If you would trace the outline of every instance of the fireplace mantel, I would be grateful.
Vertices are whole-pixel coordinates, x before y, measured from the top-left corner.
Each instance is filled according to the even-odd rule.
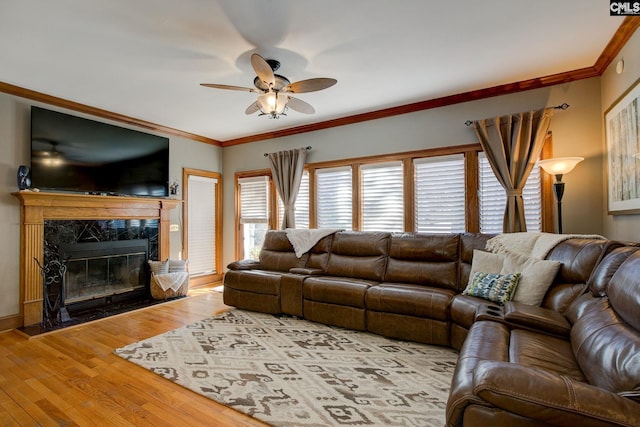
[[[89,220],[112,219],[159,219],[158,255],[160,259],[168,259],[170,252],[170,211],[178,206],[181,200],[160,198],[144,198],[120,196],[106,196],[79,194],[24,191],[11,193],[20,200],[22,205],[20,273],[21,290],[20,295],[24,326],[42,323],[43,295],[43,285],[39,267],[35,260],[43,263],[44,235],[44,220]]]

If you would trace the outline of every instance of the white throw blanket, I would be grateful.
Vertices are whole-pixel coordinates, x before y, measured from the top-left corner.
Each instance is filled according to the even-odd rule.
[[[324,237],[342,230],[333,228],[309,229],[295,229],[287,228],[285,231],[288,239],[291,243],[298,258],[302,257],[303,254],[307,252],[318,242]]]
[[[153,273],[154,278],[157,284],[161,287],[164,292],[170,289],[176,292],[178,291],[184,282],[184,281],[188,279],[188,272],[173,272],[171,273],[167,273],[157,274]]]
[[[572,238],[593,239],[605,239],[605,237],[598,235],[564,234],[543,233],[531,232],[521,232],[517,233],[508,233],[500,234],[488,240],[485,249],[491,252],[498,253],[510,252],[540,259],[544,259],[553,248],[561,242]]]

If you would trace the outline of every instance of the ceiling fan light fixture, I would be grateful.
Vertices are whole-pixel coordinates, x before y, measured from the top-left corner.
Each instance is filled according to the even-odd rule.
[[[285,112],[287,108],[288,97],[285,95],[277,92],[271,91],[258,96],[257,101],[260,110],[263,115],[267,115],[271,118],[277,119],[281,115],[286,115]]]

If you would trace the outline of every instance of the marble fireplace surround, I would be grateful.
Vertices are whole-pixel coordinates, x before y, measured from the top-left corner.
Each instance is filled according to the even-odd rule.
[[[120,196],[104,196],[79,194],[21,191],[12,194],[20,200],[22,205],[20,259],[20,302],[24,326],[41,324],[43,315],[43,281],[36,258],[42,264],[44,256],[44,220],[97,220],[120,219],[155,219],[159,220],[158,241],[158,259],[167,259],[170,253],[170,211],[178,206],[181,200],[160,198],[144,198]]]

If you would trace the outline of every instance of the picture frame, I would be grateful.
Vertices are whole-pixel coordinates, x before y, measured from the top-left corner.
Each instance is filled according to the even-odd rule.
[[[621,97],[616,100],[604,114],[605,124],[606,156],[608,211],[609,215],[634,214],[640,213],[640,78],[633,83],[633,84]]]

